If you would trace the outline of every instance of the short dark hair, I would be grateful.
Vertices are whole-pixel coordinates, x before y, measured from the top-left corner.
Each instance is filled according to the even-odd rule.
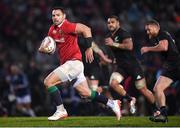
[[[52,10],[61,10],[63,14],[64,12],[65,14],[65,9],[63,7],[59,6],[56,6],[52,7]]]
[[[155,25],[159,27],[160,27],[159,22],[153,19],[148,21],[147,20],[146,25]]]
[[[120,21],[119,17],[115,15],[112,15],[107,18],[113,18],[117,20],[119,23]]]

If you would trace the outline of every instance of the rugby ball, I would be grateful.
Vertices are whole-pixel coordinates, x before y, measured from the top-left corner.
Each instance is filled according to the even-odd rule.
[[[52,54],[56,51],[56,43],[52,37],[48,36],[47,37],[46,36],[42,42],[45,49],[47,53]]]

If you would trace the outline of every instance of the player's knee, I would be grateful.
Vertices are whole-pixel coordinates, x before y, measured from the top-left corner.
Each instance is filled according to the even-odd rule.
[[[117,72],[113,72],[110,78],[110,81],[109,82],[111,87],[116,87],[114,86],[120,85],[118,84],[122,82],[124,78],[121,74]]]
[[[91,91],[89,90],[82,90],[84,91],[80,91],[79,94],[82,98],[87,98],[91,96]]]
[[[47,78],[44,79],[44,84],[46,88],[50,87],[52,85],[49,79]]]
[[[147,87],[146,89],[146,82],[144,78],[140,80],[138,80],[135,82],[135,86],[138,90],[142,91],[146,91]]]

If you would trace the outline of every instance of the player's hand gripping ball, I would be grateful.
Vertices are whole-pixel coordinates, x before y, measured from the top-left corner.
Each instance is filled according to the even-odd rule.
[[[46,36],[42,42],[46,53],[51,54],[53,54],[56,50],[56,43],[52,37],[48,36],[47,37]]]

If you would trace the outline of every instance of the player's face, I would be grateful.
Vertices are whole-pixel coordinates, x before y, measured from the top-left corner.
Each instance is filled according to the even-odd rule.
[[[107,26],[109,30],[109,31],[113,32],[117,30],[117,28],[118,30],[120,26],[119,25],[119,21],[118,21],[114,18],[108,18],[107,25]]]
[[[149,36],[150,37],[156,36],[159,30],[159,27],[155,25],[146,25],[145,28],[146,32]]]
[[[53,10],[52,13],[52,20],[55,25],[58,25],[62,23],[62,22],[65,18],[65,14],[59,9],[55,10]]]

